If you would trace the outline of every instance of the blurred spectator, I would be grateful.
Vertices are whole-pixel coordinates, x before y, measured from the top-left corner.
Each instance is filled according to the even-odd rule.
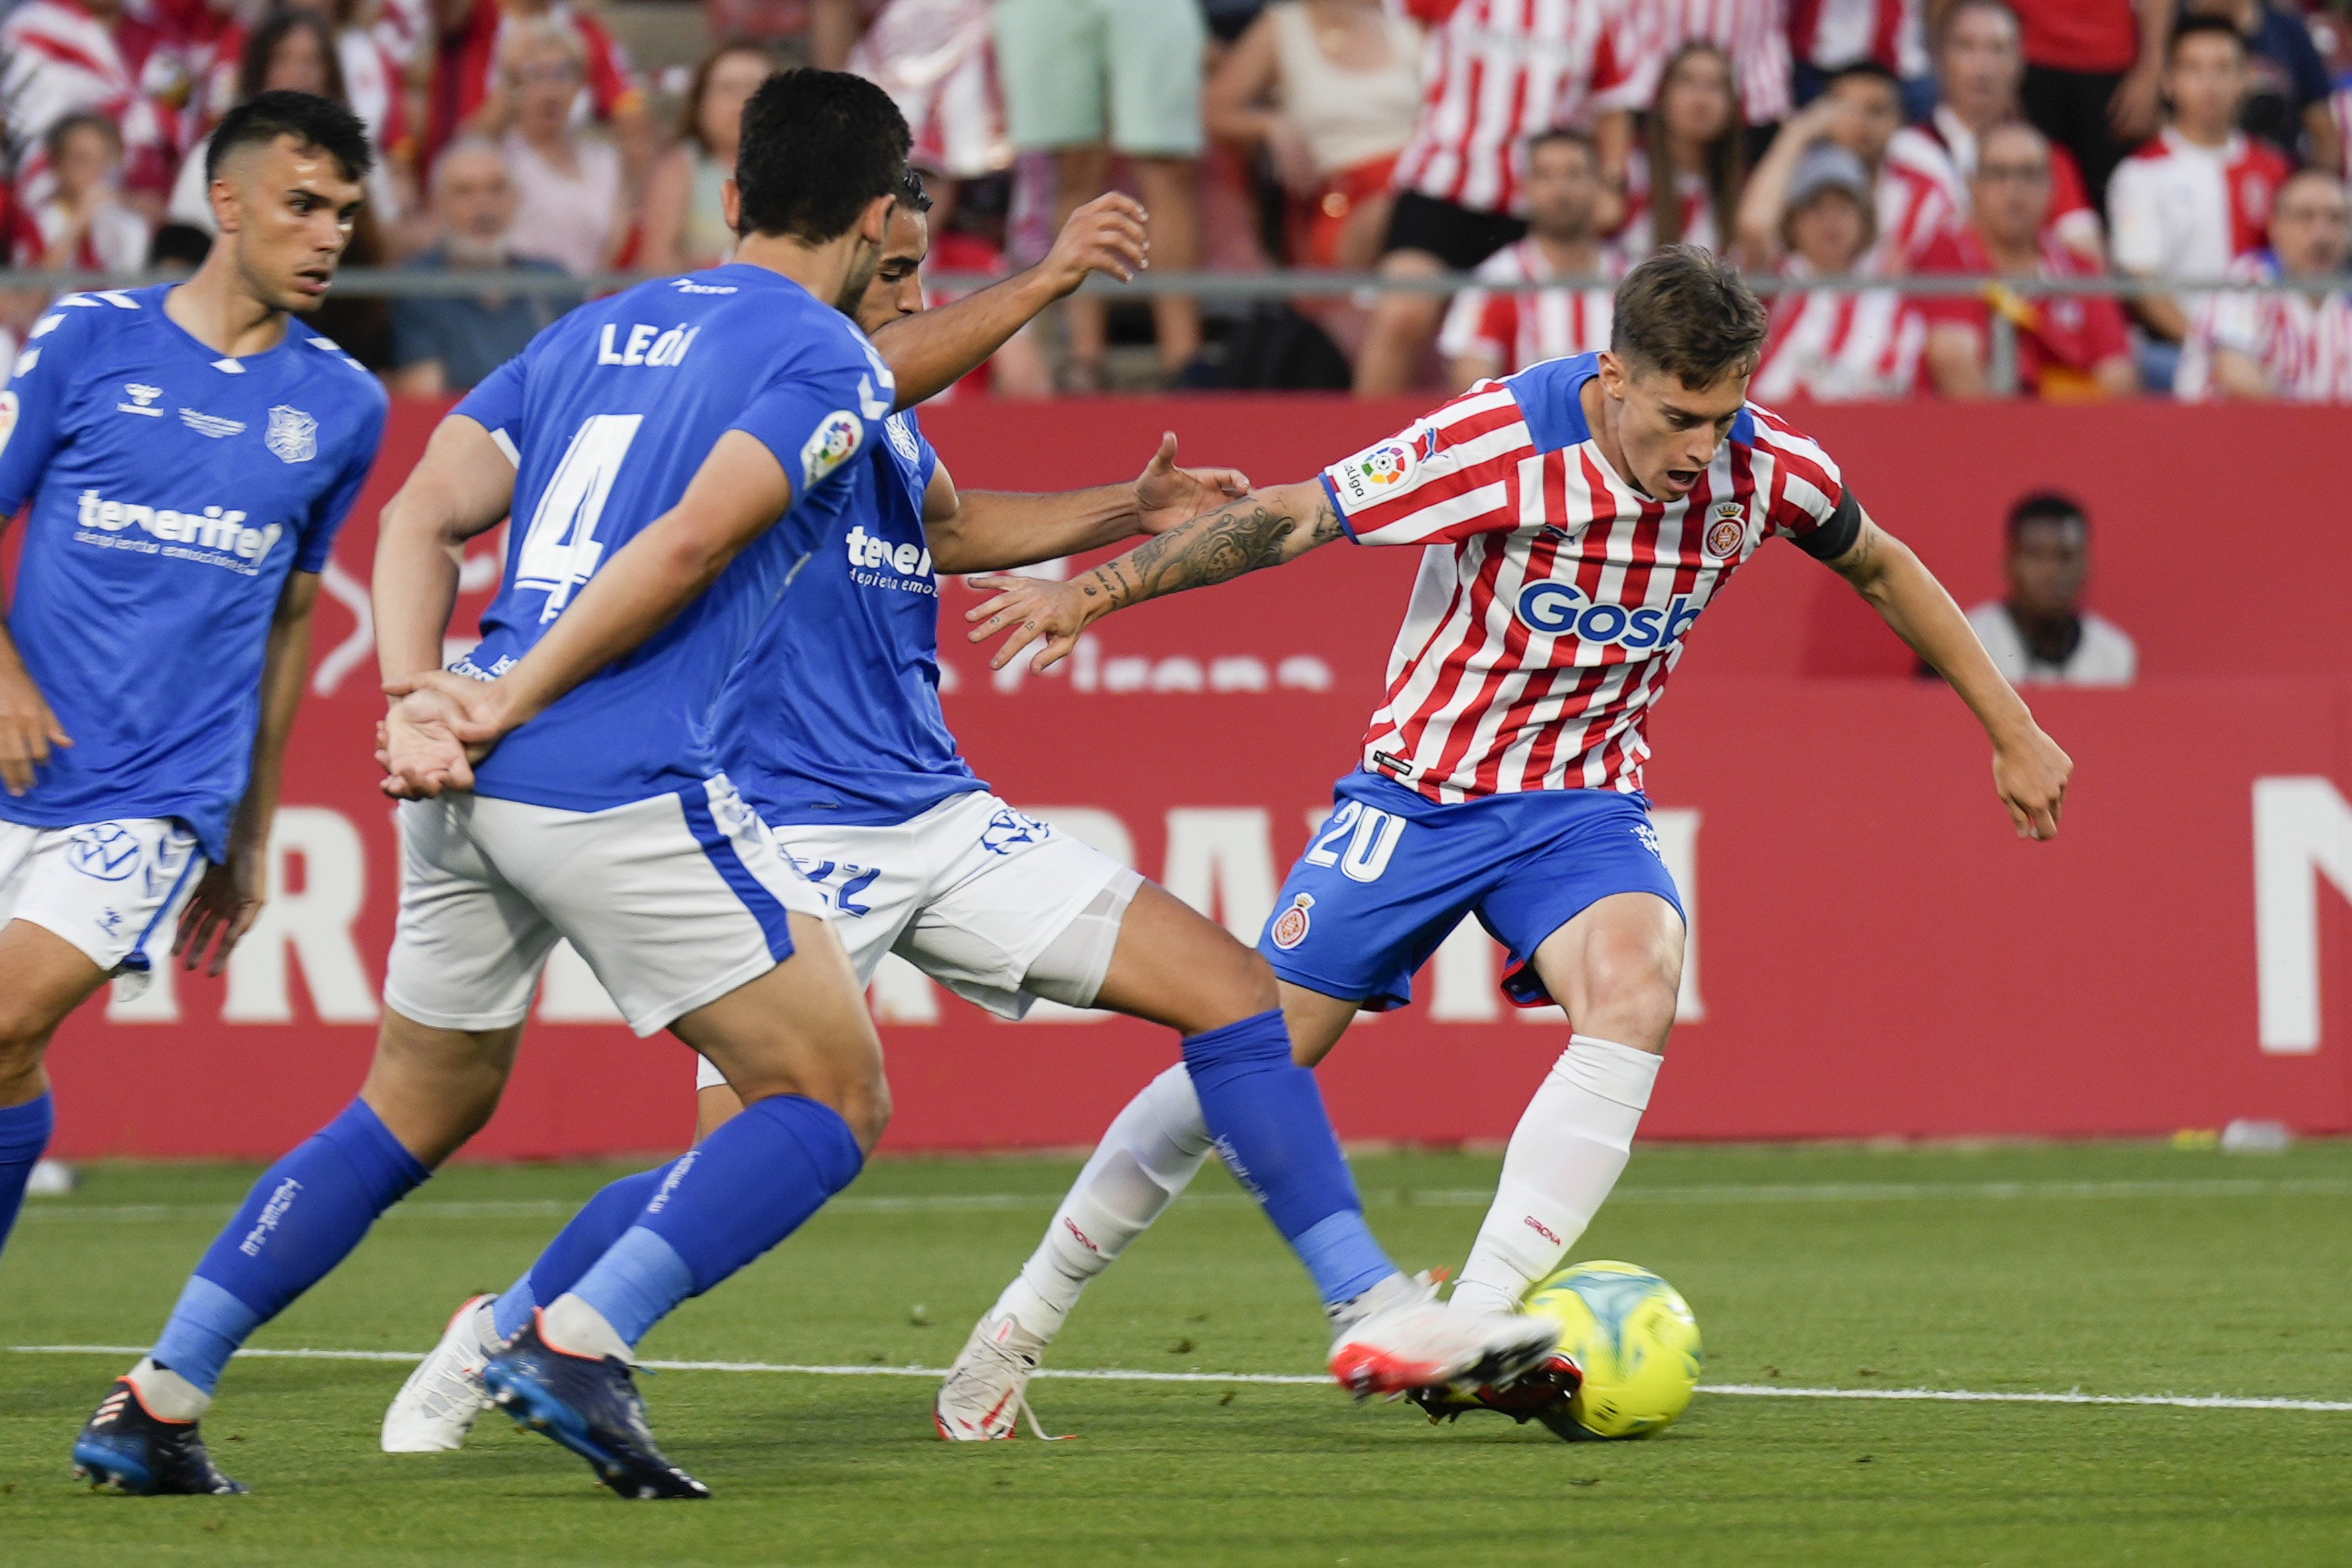
[[[755,43],[793,65],[810,65],[827,69],[842,69],[867,14],[876,8],[877,0],[703,0],[707,36],[714,40]]]
[[[1957,223],[1961,199],[1958,178],[1944,151],[1927,135],[1903,123],[1899,84],[1885,68],[1867,63],[1848,66],[1832,76],[1824,93],[1789,121],[1752,175],[1741,206],[1740,240],[1751,265],[1769,265],[1784,250],[1783,213],[1776,204],[1790,187],[1799,163],[1817,143],[1831,142],[1853,153],[1865,170],[1874,212],[1875,238],[1871,252],[1855,268],[1869,274],[1891,274],[1905,271],[1928,244]]]
[[[2190,18],[2178,29],[2170,46],[2165,84],[2171,112],[2162,132],[2116,170],[2108,197],[2112,252],[2117,269],[2133,276],[2218,279],[2234,258],[2262,245],[2273,195],[2289,170],[2277,151],[2235,129],[2246,76],[2246,47],[2234,26],[2215,18]],[[2155,342],[2143,359],[2143,379],[2157,390],[2168,390],[2189,323],[2187,309],[2171,296],[2141,295],[2133,311]]]
[[[1646,26],[1640,0],[1563,0],[1539,6],[1511,0],[1418,0],[1410,8],[1431,22],[1423,58],[1423,101],[1412,139],[1399,161],[1394,205],[1378,270],[1391,278],[1427,278],[1472,268],[1524,233],[1516,160],[1531,134],[1556,125],[1590,130],[1597,150],[1604,186],[1597,220],[1605,233],[1622,222],[1622,179],[1632,141],[1632,111],[1640,105]],[[1378,297],[1357,367],[1355,391],[1365,395],[1397,394],[1412,387],[1443,321],[1446,300],[1437,294],[1390,292]]]
[[[980,230],[983,221],[962,205],[969,184],[926,170],[924,184],[934,203],[929,215],[929,247],[923,268],[926,308],[934,309],[963,297],[968,290],[937,286],[929,279],[940,273],[999,278],[1010,270],[1002,247]],[[932,400],[937,402],[968,395],[1038,398],[1054,393],[1053,375],[1034,321],[1024,326],[988,360]]]
[[[147,89],[144,73],[162,43],[161,36],[116,0],[24,0],[0,19],[0,124],[5,124],[6,159],[14,170],[16,198],[27,206],[52,195],[45,139],[49,129],[68,114],[86,111],[102,114],[118,125],[125,148],[122,185],[133,202],[154,213],[172,183],[175,120]]]
[[[1967,616],[1997,667],[2013,684],[2049,683],[2114,687],[2130,685],[2137,675],[2137,649],[2132,638],[2119,627],[2081,605],[2087,572],[2088,521],[2080,504],[2063,494],[2044,491],[2021,498],[2007,517],[2005,562],[2008,598],[1978,605]]]
[[[722,47],[700,62],[680,110],[677,142],[656,162],[644,197],[639,266],[661,275],[717,266],[732,254],[737,237],[728,226],[722,206],[721,189],[735,169],[743,107],[773,68],[765,51],[754,46],[737,45]]]
[[[532,336],[577,301],[568,297],[520,292],[470,296],[401,298],[393,305],[391,389],[399,394],[427,396],[469,389],[527,345]],[[433,172],[429,202],[442,242],[404,264],[410,271],[498,270],[561,275],[563,269],[549,260],[515,254],[508,240],[517,205],[517,192],[499,148],[484,139],[465,137],[446,147]]]
[[[392,6],[370,7],[365,0],[280,0],[285,6],[314,13],[330,25],[348,106],[367,125],[379,158],[397,163],[404,188],[413,186],[417,138],[405,66],[399,31],[362,21],[363,11],[376,9],[380,17],[393,15]],[[190,49],[190,97],[181,117],[184,135],[204,136],[241,97],[240,78],[251,35],[247,23],[259,20],[259,13],[231,13],[202,44]],[[204,15],[219,16],[205,6]]]
[[[1392,205],[1390,188],[1398,156],[1410,141],[1420,105],[1419,29],[1377,0],[1276,0],[1260,12],[1219,65],[1206,89],[1205,120],[1213,136],[1264,153],[1288,198],[1291,265],[1367,270],[1376,258]]]
[[[1686,44],[1709,43],[1727,58],[1738,102],[1737,117],[1749,127],[1770,127],[1786,119],[1792,108],[1792,70],[1788,0],[1647,0],[1642,7],[1649,26],[1641,100],[1654,104],[1657,90],[1649,84]]]
[[[2015,329],[2017,389],[2024,394],[2069,400],[2131,395],[2137,385],[2124,313],[2114,299],[2068,295],[2027,298],[1996,283],[1976,298],[1937,297],[1920,302],[1929,327],[1926,360],[1935,390],[1949,397],[1976,398],[1989,395],[1993,312],[2000,312]],[[2053,150],[2042,133],[2021,121],[1990,127],[1979,137],[1969,225],[1938,240],[1922,258],[1921,271],[2041,279],[2099,275],[2101,269],[2056,238],[2048,225],[2053,188]]]
[[[149,220],[122,203],[119,186],[123,150],[119,130],[111,120],[93,111],[78,111],[56,121],[44,139],[52,187],[47,199],[29,204],[18,221],[14,263],[19,267],[134,272],[144,268],[150,239]]]
[[[1979,140],[1990,128],[2023,117],[2019,95],[2026,67],[2017,16],[2005,0],[1957,0],[1942,15],[1936,53],[1941,100],[1923,130],[1942,146],[1961,178],[1963,215],[1979,153]],[[2105,243],[2100,219],[2090,200],[2073,153],[2051,142],[2050,224],[2053,237],[2094,262],[2105,264]]]
[[[1483,378],[1507,375],[1543,360],[1605,349],[1610,345],[1615,275],[1622,268],[1603,249],[1595,222],[1602,186],[1591,141],[1581,133],[1551,130],[1530,140],[1526,154],[1525,195],[1529,232],[1481,264],[1476,276],[1488,287],[1467,289],[1454,298],[1438,340],[1456,392]]]
[[[2177,386],[2180,396],[2352,402],[2352,297],[2347,297],[2347,260],[2352,257],[2352,204],[2342,183],[2322,171],[2306,170],[2290,177],[2278,193],[2269,228],[2270,248],[2233,262],[2230,273],[2251,281],[2300,283],[2304,289],[2289,293],[2229,293],[2206,296],[2188,344]]]
[[[427,158],[462,128],[495,139],[506,133],[520,110],[505,66],[510,37],[517,29],[539,24],[564,31],[575,41],[581,75],[571,113],[579,121],[605,122],[623,146],[650,150],[650,127],[644,93],[620,45],[596,18],[564,0],[442,0],[444,19],[433,77]]]
[[[610,266],[629,228],[621,158],[610,140],[586,132],[573,112],[587,68],[576,32],[556,22],[543,19],[520,23],[507,33],[501,65],[508,128],[499,142],[520,197],[509,238],[519,252],[552,260],[575,274],[590,274]]]
[[[1903,397],[1916,390],[1925,334],[1924,321],[1902,296],[1891,289],[1841,290],[1815,288],[1780,293],[1771,302],[1767,340],[1749,392],[1768,405],[1800,397],[1829,401]],[[1858,155],[1838,143],[1822,140],[1808,149],[1790,174],[1784,199],[1767,194],[1772,209],[1783,215],[1776,250],[1786,248],[1779,271],[1791,282],[1850,279],[1867,270],[1864,265],[1876,243],[1877,216],[1868,173]]]
[[[1206,35],[1198,0],[996,0],[993,28],[1013,143],[1019,150],[1055,153],[1056,224],[1108,186],[1113,153],[1127,159],[1148,212],[1152,267],[1163,272],[1192,271],[1201,257],[1197,163],[1202,149],[1202,77]],[[1107,310],[1098,293],[1073,297],[1061,307],[1066,336],[1066,381],[1070,391],[1099,390],[1107,340]],[[1172,383],[1197,358],[1202,339],[1198,302],[1188,297],[1157,296],[1151,302],[1162,374]]]
[[[885,87],[905,115],[914,136],[916,154],[928,165],[956,180],[985,176],[1008,168],[1013,156],[997,72],[989,0],[888,0],[849,52],[846,68]]]
[[[2011,0],[2022,26],[2026,72],[2020,94],[2028,118],[2057,145],[2073,154],[2095,199],[2105,200],[2114,169],[2133,146],[2154,132],[2159,124],[2165,52],[2175,12],[2175,0]]]
[[[1630,263],[1665,245],[1685,242],[1720,252],[1727,249],[1747,173],[1746,137],[1734,91],[1732,61],[1719,46],[1704,40],[1681,44],[1662,68],[1655,97],[1644,120],[1643,143],[1627,166],[1625,225],[1616,244]],[[1654,199],[1661,189],[1674,193],[1669,200]]]
[[[2184,8],[2189,16],[2219,17],[2235,26],[2247,44],[2250,68],[2246,92],[2239,111],[2239,127],[2292,156],[2339,174],[2344,170],[2343,151],[2330,109],[2332,85],[2326,67],[2304,20],[2260,0],[2188,0]]]
[[[1789,25],[1794,56],[1796,99],[1801,104],[1815,99],[1847,67],[1859,61],[1875,65],[1898,81],[1905,120],[1924,119],[1934,100],[1934,86],[1926,43],[1926,6],[1921,0],[1790,0]]]
[[[209,252],[212,236],[205,231],[184,224],[167,223],[157,228],[151,244],[146,265],[150,271],[178,277],[192,273],[200,267]]]

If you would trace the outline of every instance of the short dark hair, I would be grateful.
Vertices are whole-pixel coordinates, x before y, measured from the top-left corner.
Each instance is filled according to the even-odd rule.
[[[1524,146],[1525,158],[1531,163],[1535,153],[1544,146],[1558,144],[1570,145],[1582,149],[1589,164],[1598,169],[1599,160],[1595,142],[1589,133],[1564,126],[1552,126],[1539,131],[1527,138]]]
[[[1841,82],[1852,79],[1867,80],[1884,85],[1900,99],[1903,91],[1902,80],[1895,71],[1875,59],[1861,58],[1838,66],[1828,72],[1825,87],[1833,87]]]
[[[2220,16],[2200,14],[2185,17],[2177,23],[2167,44],[2166,61],[2171,63],[2184,40],[2201,36],[2225,37],[2237,47],[2242,55],[2249,51],[2248,41],[2233,23]]]
[[[910,166],[906,173],[902,187],[897,195],[899,205],[918,214],[928,214],[935,204],[925,185],[922,175]]]
[[[1738,271],[1715,252],[1693,245],[1676,244],[1661,247],[1625,276],[1615,292],[1611,351],[1632,366],[1666,372],[1693,390],[1710,386],[1727,374],[1751,373],[1760,354],[1768,323],[1764,308]]]
[[[903,195],[912,140],[906,120],[887,93],[869,80],[848,73],[800,68],[771,75],[746,105],[735,175],[740,197],[740,233],[793,237],[812,244],[823,244],[847,231],[872,200]]]
[[[2057,490],[2041,490],[2028,493],[2013,504],[2006,519],[2005,537],[2012,547],[2025,528],[2039,522],[2058,522],[2077,526],[2087,539],[2089,521],[2082,503],[2070,495]]]
[[[374,165],[366,126],[347,108],[326,98],[289,90],[275,90],[259,94],[229,110],[213,133],[206,151],[205,169],[207,179],[216,178],[227,156],[241,146],[269,144],[281,138],[291,138],[302,148],[321,150],[336,159],[345,177],[354,182],[363,181]]]
[[[121,130],[113,118],[92,110],[81,110],[63,115],[52,124],[43,137],[43,144],[52,166],[61,161],[65,145],[76,132],[94,130],[110,142],[119,160],[125,149]]]

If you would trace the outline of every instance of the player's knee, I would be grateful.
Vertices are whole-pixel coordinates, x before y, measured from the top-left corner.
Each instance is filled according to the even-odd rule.
[[[1206,1033],[1281,1007],[1281,998],[1276,979],[1267,961],[1258,952],[1235,942],[1229,943],[1224,961],[1211,971],[1203,971],[1193,996],[1192,1016],[1179,1022],[1180,1031],[1187,1035]]]
[[[1662,1041],[1673,1024],[1680,984],[1682,950],[1677,932],[1611,931],[1595,936],[1585,955],[1585,989],[1592,1017],[1574,1020],[1579,1030],[1615,1037],[1629,1036],[1625,1043],[1646,1046],[1653,1040]]]

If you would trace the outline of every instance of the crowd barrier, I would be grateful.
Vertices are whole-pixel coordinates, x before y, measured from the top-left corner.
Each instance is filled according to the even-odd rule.
[[[1835,578],[1794,550],[1769,548],[1707,614],[1656,721],[1650,794],[1696,922],[1682,1023],[1644,1134],[1686,1139],[2151,1133],[2256,1116],[2315,1132],[2352,1130],[2352,621],[2339,606],[2352,547],[2323,468],[2343,423],[2326,411],[1917,405],[1801,411],[1876,517],[1916,544],[1966,603],[1998,592],[2000,512],[2021,491],[2053,485],[2079,494],[2094,515],[2094,603],[2139,639],[2144,679],[2128,691],[2036,691],[2034,706],[2080,769],[2058,842],[2020,843],[1994,797],[1976,726]],[[1414,563],[1410,554],[1334,546],[1293,567],[1115,617],[1056,675],[996,675],[949,631],[947,707],[981,773],[1015,803],[1118,854],[1251,938],[1356,748]],[[399,873],[392,822],[367,754],[378,702],[364,596],[376,508],[421,449],[436,408],[396,407],[376,478],[340,545],[320,612],[313,687],[291,753],[268,909],[221,982],[181,974],[71,1020],[53,1050],[64,1155],[267,1155],[310,1131],[354,1091],[371,1047]],[[899,1110],[887,1145],[901,1151],[1082,1144],[1176,1049],[1164,1030],[1048,1008],[1018,1026],[990,1019],[902,967],[875,988]],[[1191,463],[1234,463],[1260,481],[1292,479],[1408,422],[1417,408],[1310,397],[941,405],[925,423],[963,487],[1045,489],[1127,478],[1171,427]],[[1349,1139],[1440,1142],[1504,1136],[1569,1031],[1557,1011],[1517,1013],[1496,993],[1496,952],[1475,926],[1441,951],[1411,1008],[1362,1022],[1323,1071],[1336,1121]],[[477,1155],[544,1157],[675,1149],[691,1126],[690,1058],[674,1040],[632,1038],[583,966],[561,955],[541,992],[513,1088]],[[461,615],[477,613],[496,579],[495,537],[475,546]],[[953,581],[942,592],[950,629],[973,595]]]

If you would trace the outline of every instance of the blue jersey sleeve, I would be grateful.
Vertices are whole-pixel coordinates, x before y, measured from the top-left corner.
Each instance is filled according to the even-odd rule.
[[[362,426],[361,437],[354,442],[337,478],[313,505],[294,564],[295,570],[315,574],[324,570],[337,536],[371,472],[380,446],[387,408],[386,399],[379,393]]]
[[[529,351],[508,360],[475,386],[451,412],[473,419],[493,436],[512,458],[519,447],[527,376],[525,365]]]
[[[92,312],[57,308],[36,321],[5,390],[0,390],[0,522],[5,522],[37,489],[50,460],[66,437],[66,412],[74,390],[70,370],[83,356],[79,351],[87,335],[79,321]]]
[[[730,428],[745,432],[766,446],[786,471],[796,505],[836,474],[880,436],[880,422],[893,411],[896,384],[882,359],[844,321],[838,342],[787,356]]]

